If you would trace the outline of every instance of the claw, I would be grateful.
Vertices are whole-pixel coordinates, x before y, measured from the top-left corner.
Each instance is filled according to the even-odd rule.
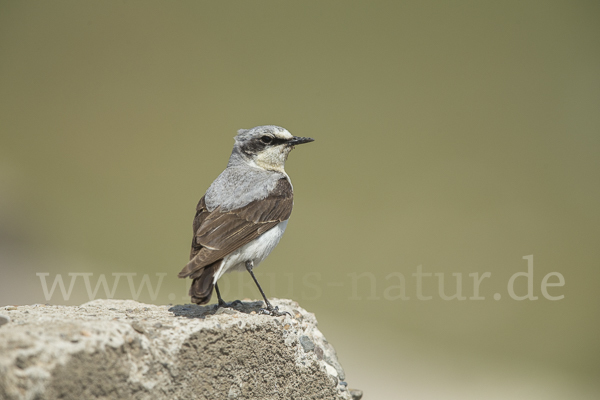
[[[259,309],[259,314],[268,315],[277,317],[279,316],[283,316],[286,314],[291,317],[290,313],[286,311],[280,312],[277,306],[273,307],[269,304],[268,304],[267,308],[263,308]]]

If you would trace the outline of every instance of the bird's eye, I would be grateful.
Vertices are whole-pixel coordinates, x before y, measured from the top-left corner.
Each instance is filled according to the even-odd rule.
[[[272,141],[273,140],[272,137],[268,136],[262,136],[260,140],[265,144],[270,144]]]

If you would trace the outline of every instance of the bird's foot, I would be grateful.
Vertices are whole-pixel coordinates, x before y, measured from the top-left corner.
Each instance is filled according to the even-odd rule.
[[[244,305],[242,301],[238,299],[239,300],[235,300],[230,303],[229,302],[230,307],[236,308],[234,307],[236,307]]]
[[[220,308],[229,308],[231,307],[230,303],[228,303],[220,299],[217,305],[217,309]]]
[[[276,317],[283,316],[286,314],[290,316],[291,317],[290,313],[286,311],[280,312],[277,306],[273,307],[272,305],[268,303],[266,308],[262,308],[259,310],[259,314],[274,316]]]

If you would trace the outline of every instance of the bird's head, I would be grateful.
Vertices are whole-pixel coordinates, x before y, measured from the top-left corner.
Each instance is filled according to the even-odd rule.
[[[284,165],[291,150],[297,145],[314,141],[312,138],[294,136],[285,129],[281,127],[272,125],[260,126],[250,129],[240,129],[235,139],[235,145],[232,157],[240,155],[255,163],[258,167],[275,171],[284,172]]]

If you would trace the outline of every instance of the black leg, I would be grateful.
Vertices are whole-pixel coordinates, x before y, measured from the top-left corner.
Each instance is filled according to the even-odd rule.
[[[220,294],[219,287],[218,289],[218,284],[215,283],[215,290],[217,294],[218,300],[218,307],[224,307],[222,308],[228,307],[228,303],[224,302]]]
[[[255,276],[253,272],[253,266],[254,266],[252,261],[246,261],[246,268],[250,274],[258,288],[264,300],[267,309],[262,309],[260,310],[262,313],[274,316],[281,316],[285,314],[292,315],[287,312],[282,312],[284,313],[279,312],[278,307],[273,307],[267,298],[265,294]]]

